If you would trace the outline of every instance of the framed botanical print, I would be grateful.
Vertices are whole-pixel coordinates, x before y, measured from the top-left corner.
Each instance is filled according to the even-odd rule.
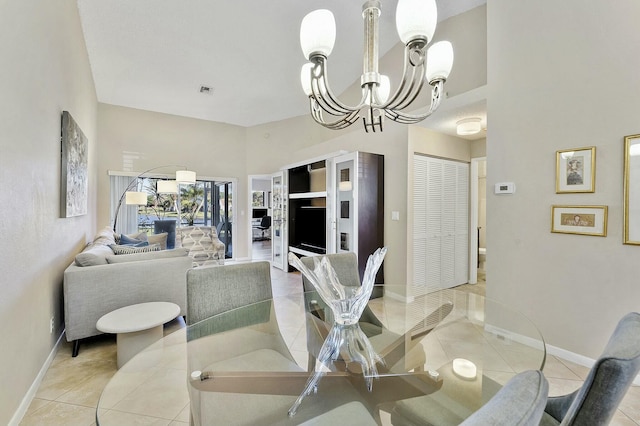
[[[556,193],[591,193],[595,192],[595,147],[588,147],[584,148],[580,148],[556,151]]]
[[[558,233],[576,234],[606,237],[607,233],[608,206],[574,206],[554,205],[552,208],[552,219],[551,232]]]

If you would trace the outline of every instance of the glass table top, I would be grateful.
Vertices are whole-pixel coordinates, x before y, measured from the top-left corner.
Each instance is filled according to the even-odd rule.
[[[546,354],[543,339],[536,327],[523,315],[499,303],[474,294],[452,290],[443,290],[402,300],[387,296],[370,300],[359,324],[360,329],[382,361],[377,364],[377,376],[363,371],[357,359],[358,351],[340,350],[329,365],[321,365],[315,359],[332,326],[331,312],[315,292],[279,297],[226,312],[171,334],[135,357],[118,372],[105,388],[98,407],[97,422],[108,425],[108,413],[135,397],[154,374],[170,368],[180,371],[184,379],[181,399],[186,397],[194,424],[333,424],[346,418],[361,424],[388,424],[399,403],[419,398],[446,397],[459,406],[460,416],[465,417],[480,407],[516,373],[530,369],[542,369]],[[323,374],[315,390],[305,397],[295,415],[289,417],[288,412],[315,369]],[[148,390],[144,398],[154,398]]]

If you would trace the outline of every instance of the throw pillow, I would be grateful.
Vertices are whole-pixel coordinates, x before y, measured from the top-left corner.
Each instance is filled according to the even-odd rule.
[[[160,251],[160,244],[155,244],[142,247],[132,247],[134,246],[117,245],[113,244],[108,246],[113,250],[113,253],[117,255],[124,254],[142,253],[147,252],[156,251]]]
[[[106,259],[109,264],[130,262],[137,261],[141,261],[157,259],[163,259],[177,257],[186,257],[188,254],[188,250],[180,248],[179,249],[155,251],[153,252],[129,254],[127,255],[111,255],[106,257]]]
[[[113,254],[112,250],[107,245],[96,244],[87,246],[84,251],[76,255],[75,260],[76,265],[83,267],[89,266],[102,265],[107,264],[106,256]]]
[[[166,231],[165,233],[153,234],[148,235],[147,237],[149,244],[159,244],[161,248],[161,250],[166,250],[167,248],[167,244],[168,234]]]
[[[109,227],[105,227],[97,233],[93,240],[92,244],[100,244],[104,245],[115,244],[115,239],[116,235]]]
[[[141,239],[139,239],[133,238],[122,233],[117,244],[122,245],[137,245],[141,243],[147,242],[148,246],[148,242]]]

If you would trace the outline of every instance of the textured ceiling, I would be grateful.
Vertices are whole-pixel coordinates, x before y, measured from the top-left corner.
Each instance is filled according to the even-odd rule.
[[[337,42],[330,59],[332,67],[330,80],[334,91],[340,93],[359,78],[361,70],[363,27],[361,15],[362,1],[326,0],[312,2],[297,0],[188,0],[78,0],[78,6],[99,102],[244,126],[250,126],[306,114],[308,110],[308,101],[300,88],[299,71],[305,60],[299,46],[299,28],[302,17],[313,9],[324,8],[332,10],[336,18]],[[398,0],[383,0],[380,28],[380,56],[399,42],[395,27],[395,8]],[[439,21],[483,4],[487,0],[438,0]],[[212,87],[212,94],[202,94],[199,90],[202,85]],[[439,123],[435,121],[430,125],[437,127]]]

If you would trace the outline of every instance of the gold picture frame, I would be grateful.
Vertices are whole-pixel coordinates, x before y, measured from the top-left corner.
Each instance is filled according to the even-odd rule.
[[[596,151],[596,147],[579,148],[556,151],[556,193],[591,193],[595,192],[595,173],[596,169],[595,165]]]
[[[551,214],[552,218],[551,225],[551,233],[557,233],[574,234],[606,237],[607,233],[608,210],[608,206],[596,205],[591,206],[577,205],[573,206],[569,205],[553,205]]]
[[[624,141],[624,215],[623,244],[640,245],[640,134],[625,136]]]

